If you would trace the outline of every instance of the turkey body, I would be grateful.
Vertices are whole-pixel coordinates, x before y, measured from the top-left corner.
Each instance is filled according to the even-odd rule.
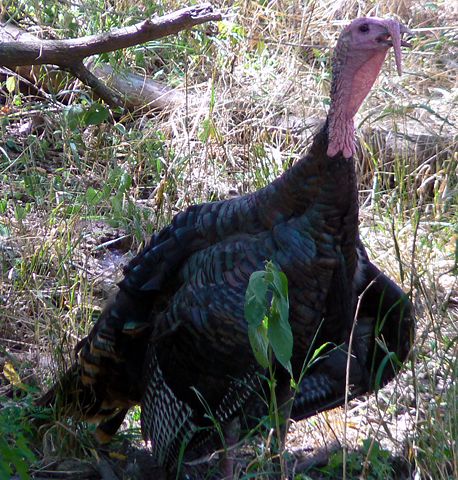
[[[327,121],[314,138],[308,153],[280,177],[263,189],[238,198],[192,206],[174,217],[171,224],[153,236],[149,244],[126,268],[116,296],[106,307],[89,335],[78,344],[76,365],[41,399],[40,404],[53,404],[60,395],[64,413],[99,422],[97,433],[101,441],[108,440],[116,431],[130,406],[141,404],[142,432],[157,463],[172,472],[183,453],[191,456],[213,435],[246,412],[263,413],[263,403],[257,399],[266,389],[261,378],[265,373],[256,361],[250,345],[244,310],[245,293],[251,273],[264,269],[267,261],[273,261],[288,278],[289,316],[294,342],[291,362],[294,379],[299,379],[310,352],[324,343],[336,346],[305,372],[292,407],[292,417],[298,419],[344,403],[348,382],[351,396],[369,391],[391,379],[400,367],[394,364],[385,369],[385,355],[392,350],[404,361],[409,348],[412,322],[410,303],[401,290],[370,262],[358,236],[357,186],[353,158],[353,116],[375,80],[387,51],[393,45],[399,62],[401,26],[395,20],[356,19],[343,32],[338,43],[330,110]],[[277,397],[288,400],[290,375],[276,363]],[[362,70],[362,82],[355,81],[352,75]],[[337,129],[337,119],[343,120],[342,129]],[[358,54],[348,55],[353,47]]]

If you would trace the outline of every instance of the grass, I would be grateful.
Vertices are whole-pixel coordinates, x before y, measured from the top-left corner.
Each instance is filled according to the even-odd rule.
[[[404,55],[404,76],[397,78],[390,58],[358,117],[360,148],[358,171],[361,181],[361,234],[373,261],[413,296],[418,323],[413,359],[401,376],[376,396],[352,402],[346,416],[338,409],[292,427],[288,449],[297,456],[337,443],[349,450],[345,461],[339,452],[333,454],[327,468],[302,470],[302,478],[339,478],[345,469],[347,478],[404,478],[449,479],[458,477],[457,339],[457,177],[456,134],[457,108],[456,67],[453,54],[458,35],[455,13],[446,1],[421,2],[414,0],[379,4],[370,1],[304,2],[279,0],[270,2],[213,2],[227,13],[217,32],[207,26],[100,58],[116,67],[143,72],[182,90],[188,101],[165,115],[149,112],[120,118],[93,101],[90,92],[65,75],[45,97],[20,91],[12,73],[0,85],[4,104],[0,118],[0,373],[2,436],[18,460],[7,460],[10,469],[27,478],[21,467],[25,461],[30,473],[37,472],[48,459],[75,453],[75,441],[59,451],[53,444],[52,431],[42,445],[35,442],[17,418],[19,407],[30,407],[30,393],[23,394],[5,365],[12,365],[22,384],[41,389],[70,361],[72,347],[88,330],[120,274],[120,266],[128,261],[152,232],[167,224],[175,213],[192,203],[218,199],[259,189],[281,173],[303,154],[319,120],[324,117],[329,100],[329,55],[343,23],[359,15],[398,15],[419,33],[412,50]],[[112,1],[109,9],[101,2],[18,1],[3,3],[24,28],[35,24],[45,37],[73,37],[133,23],[148,15],[170,11],[183,5],[173,0],[133,6],[122,0]],[[8,459],[4,443],[0,445],[0,457]],[[259,474],[264,465],[262,460],[254,470]]]

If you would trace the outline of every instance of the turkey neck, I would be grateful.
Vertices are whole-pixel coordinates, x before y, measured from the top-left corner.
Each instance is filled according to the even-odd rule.
[[[313,217],[318,214],[326,224],[331,218],[336,228],[340,228],[337,219],[344,217],[357,206],[357,183],[353,158],[347,159],[340,154],[332,158],[326,154],[329,144],[328,119],[315,136],[307,154],[270,185],[256,193],[263,219],[263,223],[268,229],[290,218],[305,215]]]
[[[342,67],[340,59],[335,61],[333,72],[333,82],[331,90],[331,103],[328,118],[328,128],[329,142],[327,153],[332,158],[341,151],[344,158],[351,158],[355,152],[354,123],[354,117],[370,90],[378,75],[388,50],[383,50],[373,54],[368,61],[363,56],[356,53],[354,58]]]

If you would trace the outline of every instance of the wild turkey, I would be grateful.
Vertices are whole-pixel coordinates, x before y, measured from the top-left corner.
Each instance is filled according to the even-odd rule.
[[[348,346],[358,295],[379,272],[368,260],[358,237],[357,186],[352,156],[355,152],[353,118],[376,78],[389,48],[393,45],[399,71],[401,37],[408,30],[396,21],[360,17],[343,30],[335,50],[330,112],[324,125],[314,138],[308,154],[279,178],[261,190],[238,198],[192,206],[175,216],[171,224],[153,236],[149,244],[127,267],[116,297],[105,309],[91,332],[78,346],[76,364],[41,400],[40,404],[53,404],[59,398],[64,413],[98,421],[99,440],[107,440],[117,429],[130,406],[141,404],[142,431],[158,464],[174,470],[183,444],[192,452],[215,430],[214,421],[227,430],[243,411],[256,406],[256,394],[261,388],[257,374],[264,373],[255,360],[249,343],[244,315],[244,295],[251,272],[263,269],[266,261],[271,259],[287,276],[289,284],[290,318],[294,339],[292,369],[297,379],[319,326],[318,340]],[[333,365],[337,354],[331,351],[323,364],[332,370],[323,373],[319,363],[304,378],[292,414],[298,418],[342,402],[343,385],[333,379],[334,367],[338,378],[344,374],[346,367]],[[398,302],[403,294],[384,276],[378,278],[371,300],[363,304],[364,315],[369,318],[369,336],[362,327],[351,350],[357,360],[352,363],[357,394],[373,388],[369,367],[374,345],[375,326],[384,289]],[[409,336],[403,329],[409,322],[389,312],[389,323],[400,327],[401,346],[391,343],[404,359]],[[278,396],[286,400],[291,396],[288,373],[277,364]],[[322,392],[318,395],[310,394],[310,388]],[[409,311],[408,300],[401,299]]]

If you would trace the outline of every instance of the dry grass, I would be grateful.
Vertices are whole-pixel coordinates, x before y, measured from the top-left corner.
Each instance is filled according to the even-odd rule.
[[[351,403],[346,417],[340,409],[292,427],[289,447],[304,463],[318,446],[341,444],[352,451],[369,438],[402,460],[390,461],[367,444],[354,462],[365,465],[360,473],[347,455],[346,478],[408,478],[443,479],[458,478],[457,319],[458,296],[456,279],[457,185],[456,128],[458,105],[456,50],[458,15],[452,2],[389,1],[379,4],[368,1],[305,1],[215,2],[228,14],[218,33],[204,28],[149,45],[147,50],[133,49],[111,58],[111,62],[144,72],[183,90],[187,100],[183,106],[165,114],[150,113],[114,120],[98,126],[71,126],[69,108],[88,97],[78,84],[66,79],[67,97],[51,96],[46,99],[9,93],[3,88],[6,106],[0,119],[2,134],[0,169],[0,243],[1,265],[0,304],[0,363],[12,363],[24,383],[44,386],[50,373],[61,369],[77,340],[91,328],[93,313],[101,307],[124,264],[152,231],[168,223],[172,215],[189,204],[252,191],[271,181],[302,155],[328,103],[330,51],[343,24],[358,15],[397,15],[418,33],[413,49],[404,56],[404,76],[397,78],[392,58],[385,66],[377,84],[358,115],[361,140],[359,172],[361,179],[361,233],[373,261],[412,294],[418,321],[413,360],[397,380],[374,397]],[[63,14],[52,17],[20,2],[47,35],[65,36],[93,32],[151,12],[151,6],[135,7],[122,0],[110,2],[111,10],[102,17],[103,3],[92,0],[79,10],[79,3],[58,5]],[[340,478],[343,463],[335,455],[327,471],[308,473],[318,478]],[[0,396],[14,398],[10,375],[0,377]],[[169,11],[182,5],[168,0],[157,9]],[[22,16],[22,25],[29,23],[27,14]]]

